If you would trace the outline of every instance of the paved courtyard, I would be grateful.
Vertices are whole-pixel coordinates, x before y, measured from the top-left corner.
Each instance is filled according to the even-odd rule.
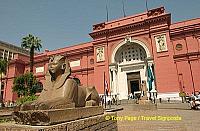
[[[117,111],[117,117],[107,118],[104,119],[108,119],[117,120],[118,131],[200,131],[200,110],[189,110],[188,108],[184,107],[185,105],[184,104],[180,104],[176,107],[175,106],[174,104],[163,104],[159,106],[158,105],[159,109],[145,110],[139,108],[144,108],[143,106],[139,106],[134,104],[129,104],[125,105],[121,105],[117,107],[123,107],[124,109],[120,111]],[[7,114],[4,110],[3,115],[9,114],[12,113],[8,111]],[[167,108],[177,108],[178,107],[181,109],[165,109]]]
[[[200,111],[191,110],[173,109],[167,109],[147,110],[134,110],[129,106],[124,106],[124,110],[120,111],[117,112],[118,117],[112,119],[118,119],[118,130],[121,131],[128,131],[126,130],[133,131],[172,131],[170,130],[177,131],[200,131]]]

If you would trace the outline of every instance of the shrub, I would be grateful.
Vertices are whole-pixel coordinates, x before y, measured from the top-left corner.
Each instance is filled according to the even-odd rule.
[[[22,75],[15,78],[13,82],[13,92],[16,92],[18,95],[18,97],[29,96],[35,95],[34,94],[38,91],[36,90],[43,88],[41,87],[42,85],[40,83],[33,74],[34,73],[28,73],[30,72],[26,73]]]
[[[30,96],[25,96],[21,98],[18,98],[16,102],[17,105],[21,105],[22,104],[31,102],[37,99],[38,97],[39,96],[32,95]]]

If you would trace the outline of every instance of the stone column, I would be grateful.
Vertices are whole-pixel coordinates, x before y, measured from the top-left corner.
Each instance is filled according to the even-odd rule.
[[[7,50],[4,49],[2,57],[4,60],[5,55],[5,51]]]
[[[117,64],[112,64],[109,66],[110,70],[110,75],[112,72],[112,76],[111,74],[110,76],[111,81],[112,89],[114,95],[118,93],[117,86],[117,74],[116,70],[117,72],[116,65]],[[111,77],[112,77],[112,78],[111,79]]]
[[[9,60],[9,56],[10,52],[8,50],[7,57],[7,62]]]
[[[11,59],[14,59],[14,53],[12,51]]]
[[[112,79],[113,75],[112,76],[113,72],[110,70],[109,69],[109,73],[110,83],[110,91],[112,95],[113,93],[113,77]]]

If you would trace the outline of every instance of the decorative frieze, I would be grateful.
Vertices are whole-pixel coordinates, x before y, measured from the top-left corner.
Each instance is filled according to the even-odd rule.
[[[100,30],[105,28],[105,23],[98,23],[100,24],[93,25],[93,31]]]
[[[106,22],[93,25],[93,32],[90,33],[90,35],[93,39],[97,40],[97,39],[101,40],[102,39],[115,37],[119,35],[124,35],[132,33],[132,34],[137,36],[139,34],[145,34],[149,32],[156,31],[154,30],[160,29],[160,27],[168,29],[169,27],[165,25],[170,25],[171,23],[171,14],[165,12],[164,6],[159,8],[153,9],[152,10],[148,10],[148,12],[141,15],[136,15],[125,18],[120,19],[116,21]],[[129,24],[124,24],[127,23]],[[155,29],[154,27],[155,25]]]
[[[160,7],[160,8],[153,9],[148,11],[147,16],[150,17],[157,16],[163,14],[165,11],[164,7]]]
[[[104,47],[97,47],[96,50],[96,56],[97,62],[100,62],[105,61],[105,51]]]
[[[166,35],[164,34],[156,36],[155,35],[155,40],[157,51],[157,52],[161,52],[166,51],[168,50],[166,40]]]

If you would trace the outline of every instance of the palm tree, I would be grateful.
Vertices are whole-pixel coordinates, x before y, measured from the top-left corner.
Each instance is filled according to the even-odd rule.
[[[30,51],[30,72],[33,72],[34,56],[34,51],[40,51],[40,50],[42,47],[41,40],[37,37],[34,36],[30,34],[29,35],[23,38],[22,39],[21,47],[26,49]]]
[[[2,103],[2,99],[1,92],[2,83],[3,75],[5,75],[7,70],[7,61],[3,59],[0,59],[0,103]]]

